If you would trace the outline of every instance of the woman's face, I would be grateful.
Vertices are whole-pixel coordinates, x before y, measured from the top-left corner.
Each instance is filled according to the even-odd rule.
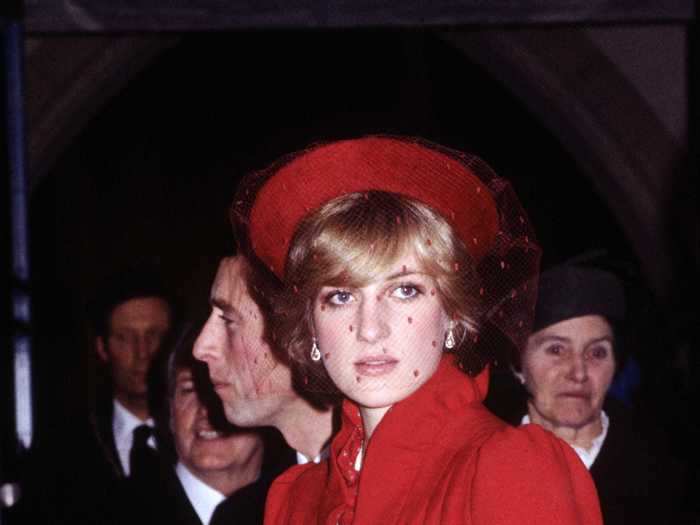
[[[532,420],[548,428],[568,427],[579,430],[589,425],[596,425],[599,420],[603,402],[612,380],[615,368],[612,328],[603,317],[596,315],[587,315],[566,320],[547,327],[531,335],[522,357],[522,372],[525,385],[532,397],[529,403],[529,411]]]
[[[414,254],[410,252],[398,257],[394,264],[367,285],[359,288],[323,286],[314,301],[313,312],[314,328],[323,362],[330,377],[343,394],[365,408],[388,408],[407,397],[422,385],[436,370],[441,357],[448,321],[432,276],[423,272]]]

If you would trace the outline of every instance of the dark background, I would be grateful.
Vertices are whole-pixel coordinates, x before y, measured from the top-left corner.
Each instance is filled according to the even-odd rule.
[[[219,257],[232,252],[234,244],[227,220],[227,209],[239,177],[311,142],[380,132],[417,135],[457,149],[476,152],[514,185],[534,224],[544,251],[544,267],[590,249],[604,249],[614,258],[636,265],[631,249],[611,213],[555,137],[497,81],[429,31],[393,30],[294,31],[190,34],[132,82],[87,127],[31,195],[31,223],[38,386],[38,422],[48,432],[64,423],[64,415],[54,409],[57,396],[65,397],[62,404],[80,416],[92,390],[94,363],[84,309],[100,282],[111,273],[139,261],[156,262],[181,299],[189,316],[207,309],[208,291]],[[665,319],[656,319],[657,328],[665,325]]]

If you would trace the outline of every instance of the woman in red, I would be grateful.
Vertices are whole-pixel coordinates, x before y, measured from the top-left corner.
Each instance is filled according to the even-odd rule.
[[[526,217],[507,184],[477,158],[414,139],[367,137],[317,146],[285,159],[247,181],[239,193],[237,214],[247,224],[254,254],[283,281],[283,292],[277,300],[273,335],[287,350],[305,388],[328,393],[335,390],[344,396],[341,429],[332,441],[327,461],[294,467],[277,479],[268,495],[266,524],[564,524],[601,522],[596,491],[585,468],[567,445],[536,425],[511,429],[482,406],[488,383],[488,348],[504,336],[520,346],[528,335],[535,295],[539,253]]]

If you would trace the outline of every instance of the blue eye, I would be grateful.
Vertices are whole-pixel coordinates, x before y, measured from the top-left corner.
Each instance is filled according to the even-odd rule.
[[[392,291],[391,296],[400,299],[404,300],[411,299],[415,297],[421,293],[416,286],[412,285],[400,285]]]
[[[351,303],[354,299],[353,295],[349,292],[344,290],[336,290],[326,295],[325,302],[333,305],[340,306],[345,305]]]

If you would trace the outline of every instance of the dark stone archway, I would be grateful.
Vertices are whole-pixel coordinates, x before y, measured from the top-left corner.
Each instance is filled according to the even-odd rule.
[[[464,32],[458,31],[442,33],[443,37],[491,72],[519,97],[556,136],[575,159],[582,172],[589,177],[630,240],[650,285],[663,300],[670,300],[678,238],[669,236],[668,227],[673,215],[672,202],[675,171],[687,153],[672,139],[635,88],[587,37],[583,29],[572,28],[550,29],[530,30]]]
[[[686,153],[668,134],[635,88],[590,40],[582,28],[561,28],[460,30],[440,31],[438,35],[497,78],[525,104],[556,136],[607,204],[633,247],[651,287],[664,302],[672,302],[673,275],[679,273],[678,261],[698,256],[690,251],[692,240],[670,230],[676,217],[693,211],[675,209],[672,200],[679,184],[678,167],[683,165]],[[163,51],[176,43],[178,36],[151,35],[147,36],[48,36],[29,39],[27,67],[30,174],[30,187],[35,187],[62,152],[109,99],[116,95]]]

